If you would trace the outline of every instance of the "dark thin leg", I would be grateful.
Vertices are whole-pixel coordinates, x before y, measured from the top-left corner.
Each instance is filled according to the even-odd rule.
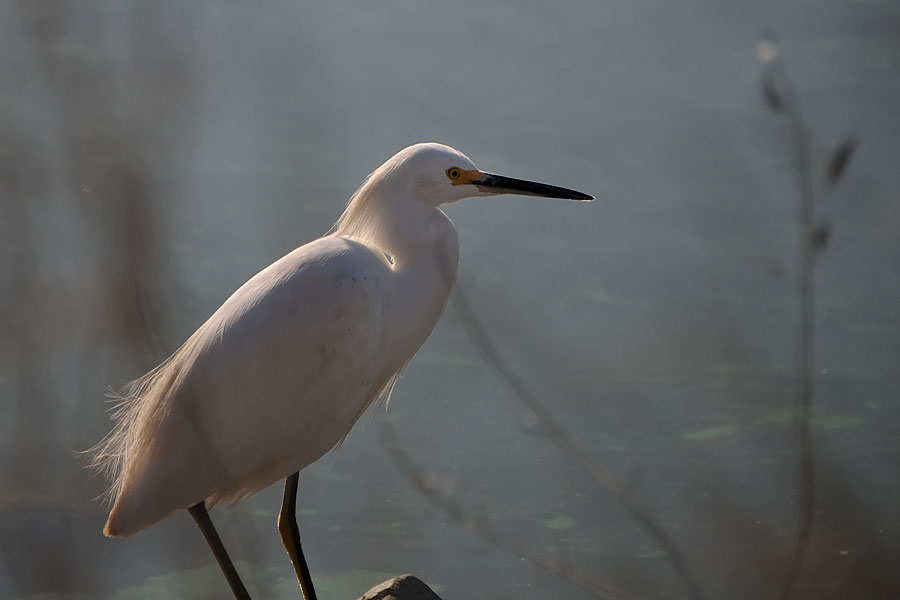
[[[282,508],[278,520],[278,528],[284,545],[289,555],[298,579],[302,594],[305,600],[317,600],[308,568],[302,551],[298,524],[296,518],[296,505],[299,477],[299,471],[287,477]]]
[[[229,584],[234,595],[237,600],[250,600],[250,597],[224,547],[216,531],[205,507],[204,501],[187,508],[189,512],[201,530]]]

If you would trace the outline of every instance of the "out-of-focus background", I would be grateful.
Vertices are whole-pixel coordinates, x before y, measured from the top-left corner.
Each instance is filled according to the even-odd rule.
[[[301,476],[300,519],[308,559],[322,599],[354,598],[389,576],[413,571],[447,598],[773,598],[779,596],[793,554],[799,515],[796,420],[800,233],[795,145],[790,122],[764,105],[754,47],[766,27],[774,28],[811,129],[814,185],[820,214],[834,226],[816,273],[815,410],[810,422],[816,471],[815,521],[794,598],[896,598],[900,593],[900,508],[897,472],[900,454],[900,6],[891,0],[622,2],[238,2],[2,0],[0,12],[0,598],[49,599],[225,598],[228,590],[201,536],[185,513],[129,539],[103,539],[102,480],[88,477],[76,453],[94,444],[110,427],[103,394],[148,371],[186,338],[242,282],[281,255],[328,230],[364,176],[405,145],[433,139],[459,148],[486,170],[576,188],[598,196],[592,205],[516,197],[466,200],[447,208],[462,238],[460,284],[492,342],[518,377],[598,463],[627,480],[632,496],[674,544],[664,548],[628,502],[597,485],[558,451],[534,417],[470,342],[458,305],[453,303],[396,388],[389,411],[363,419],[337,454],[326,456]],[[255,598],[298,598],[296,582],[274,526],[282,489],[277,485],[213,518]],[[823,166],[833,147],[851,131],[862,141],[840,186],[825,186]],[[398,466],[398,455],[413,461],[424,487]]]

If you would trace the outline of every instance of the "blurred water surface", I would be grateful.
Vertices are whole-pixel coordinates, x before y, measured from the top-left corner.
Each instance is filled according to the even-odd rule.
[[[765,25],[776,29],[812,127],[816,182],[830,149],[851,130],[863,141],[844,182],[832,190],[816,183],[822,213],[836,225],[817,272],[816,409],[812,422],[817,473],[816,522],[799,590],[815,598],[894,598],[898,596],[900,385],[900,145],[900,6],[887,0],[843,2],[498,2],[159,2],[1,0],[0,19],[0,597],[35,599],[225,597],[225,584],[191,519],[180,514],[127,541],[103,539],[102,480],[88,478],[75,455],[109,430],[103,394],[144,373],[178,345],[243,281],[285,252],[327,231],[362,178],[399,148],[432,139],[458,147],[486,170],[579,188],[599,198],[591,205],[512,197],[467,200],[446,209],[461,232],[461,284],[496,346],[523,380],[595,459],[635,484],[635,495],[669,533],[707,599],[776,597],[791,558],[798,511],[794,437],[798,311],[798,203],[791,128],[763,105],[753,47]],[[447,598],[589,598],[597,595],[571,581],[573,572],[588,573],[628,598],[691,598],[670,557],[618,500],[563,458],[466,337],[453,304],[398,385],[388,412],[365,418],[343,446],[301,476],[301,525],[311,569],[324,599],[352,598],[394,573],[415,572]],[[299,596],[274,525],[282,488],[275,486],[213,518],[256,598]],[[438,491],[449,493],[478,519],[558,558],[556,574],[471,532],[417,490],[382,449],[379,423],[389,426]]]

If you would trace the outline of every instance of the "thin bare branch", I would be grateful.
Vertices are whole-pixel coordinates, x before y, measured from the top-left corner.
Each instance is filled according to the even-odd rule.
[[[636,486],[632,483],[627,482],[591,456],[558,422],[544,404],[508,363],[494,344],[470,303],[462,287],[458,284],[453,296],[454,306],[466,332],[470,339],[488,363],[521,401],[535,414],[542,430],[564,456],[583,471],[595,484],[611,493],[624,503],[632,517],[653,537],[665,553],[674,570],[694,599],[701,600],[705,597],[697,580],[678,546],[666,530],[653,516],[650,511],[634,498],[633,493]]]
[[[838,145],[832,153],[829,159],[826,174],[826,180],[828,184],[833,186],[840,182],[859,143],[858,138],[852,134],[844,138]]]
[[[536,548],[523,538],[498,528],[482,513],[468,509],[458,497],[441,489],[401,446],[390,423],[382,422],[379,426],[380,441],[393,462],[414,486],[453,520],[469,531],[489,542],[514,554],[556,573],[600,598],[608,600],[632,600],[635,596],[619,591],[592,573],[579,568],[566,558],[554,552]]]
[[[799,417],[794,424],[796,467],[800,484],[799,520],[793,555],[781,592],[781,600],[789,600],[794,593],[812,532],[815,512],[816,478],[811,428],[814,394],[814,363],[815,313],[814,279],[817,253],[827,242],[830,229],[827,225],[819,226],[816,220],[816,207],[813,189],[810,144],[811,135],[802,110],[796,90],[778,51],[774,34],[766,33],[763,43],[774,49],[771,60],[761,60],[764,71],[763,81],[775,81],[784,99],[784,113],[789,119],[794,131],[796,150],[796,164],[799,185],[802,238],[799,261],[800,271],[799,293],[801,305],[799,329],[798,386],[795,404]]]

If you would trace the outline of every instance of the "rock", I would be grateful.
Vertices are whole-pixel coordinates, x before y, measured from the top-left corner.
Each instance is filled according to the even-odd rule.
[[[405,574],[379,584],[372,588],[357,600],[442,600],[426,584],[416,577],[410,574]]]

